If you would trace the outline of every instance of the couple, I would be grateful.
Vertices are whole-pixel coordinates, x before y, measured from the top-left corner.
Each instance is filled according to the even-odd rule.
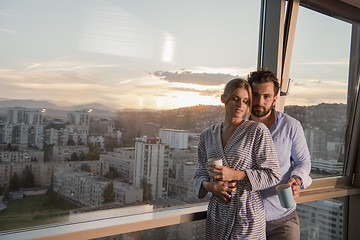
[[[287,210],[282,207],[276,194],[275,185],[282,183],[287,183],[292,186],[294,198],[300,196],[300,190],[309,186],[312,181],[309,175],[311,167],[310,156],[301,124],[293,118],[274,109],[279,89],[279,82],[274,73],[266,69],[259,69],[249,74],[248,81],[237,78],[228,82],[221,97],[221,101],[225,104],[225,121],[212,126],[203,131],[200,137],[198,149],[198,166],[195,173],[194,180],[195,189],[199,198],[204,198],[208,192],[212,193],[207,212],[206,227],[206,239],[300,239],[300,232],[299,219],[295,210],[296,206]],[[207,161],[212,158],[221,159],[223,166],[213,165],[208,166]],[[212,172],[215,176],[210,178],[208,171]]]

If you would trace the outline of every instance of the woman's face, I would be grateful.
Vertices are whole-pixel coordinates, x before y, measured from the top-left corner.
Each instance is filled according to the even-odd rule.
[[[243,88],[237,88],[231,95],[225,106],[226,110],[226,114],[233,118],[243,118],[243,117],[247,110],[248,109],[249,95],[247,90]]]

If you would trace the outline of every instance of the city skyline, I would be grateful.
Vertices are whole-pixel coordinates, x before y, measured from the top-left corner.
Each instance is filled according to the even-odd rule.
[[[0,86],[2,99],[23,99],[46,100],[61,106],[85,104],[94,102],[120,109],[169,109],[203,104],[210,105],[220,105],[220,95],[225,83],[232,78],[239,76],[244,77],[256,68],[258,41],[258,30],[260,1],[231,1],[226,6],[219,2],[206,2],[207,8],[203,9],[204,1],[176,4],[161,0],[155,4],[144,1],[121,2],[117,1],[64,1],[60,2],[42,1],[3,1],[0,5],[0,49],[3,54],[0,58]],[[300,8],[293,53],[290,93],[286,104],[311,105],[322,102],[335,103],[346,103],[348,57],[351,28],[349,24]],[[332,24],[333,32],[329,32],[325,26]],[[307,43],[310,39],[315,49],[309,48]]]

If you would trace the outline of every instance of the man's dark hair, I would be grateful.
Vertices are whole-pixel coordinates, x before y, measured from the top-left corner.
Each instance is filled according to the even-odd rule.
[[[279,80],[278,79],[274,73],[266,68],[259,68],[255,71],[251,72],[248,76],[248,81],[251,87],[253,83],[262,83],[273,82],[274,86],[274,96],[277,96],[278,93],[280,88]]]

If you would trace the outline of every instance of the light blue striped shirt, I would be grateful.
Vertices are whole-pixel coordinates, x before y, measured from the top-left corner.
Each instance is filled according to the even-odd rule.
[[[306,141],[303,129],[299,121],[286,114],[277,111],[277,116],[275,122],[270,129],[270,132],[274,142],[278,157],[282,177],[280,183],[286,183],[292,177],[299,177],[302,181],[301,190],[311,185],[312,181],[311,177],[309,176],[311,169],[310,153]],[[290,209],[286,209],[282,207],[276,193],[275,187],[260,191],[264,201],[266,220],[269,221],[276,220],[286,216],[293,212],[296,208],[296,206]]]

